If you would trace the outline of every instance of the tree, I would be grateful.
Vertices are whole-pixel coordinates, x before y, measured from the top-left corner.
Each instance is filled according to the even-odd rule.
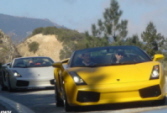
[[[76,50],[85,48],[85,45],[84,40],[76,41],[71,41],[73,40],[69,41],[69,43],[63,43],[63,49],[61,49],[59,58],[61,59],[65,59],[70,57],[74,50],[75,51]]]
[[[78,49],[82,49],[85,48],[85,38],[84,34],[78,33],[77,31],[67,30],[66,30],[61,37],[61,40],[59,36],[59,40],[63,43],[63,48],[60,52],[60,54],[59,58],[62,59],[69,58],[73,52],[74,51]]]
[[[125,45],[132,45],[137,46],[143,49],[143,44],[139,39],[138,35],[134,35],[131,37],[127,38],[124,44]]]
[[[105,38],[103,38],[92,36],[89,35],[87,31],[85,34],[86,36],[85,45],[86,43],[86,48],[95,47],[105,46],[108,45],[108,39],[104,37]]]
[[[159,33],[157,33],[157,31],[153,23],[151,22],[150,21],[146,28],[141,35],[141,37],[146,44],[145,44],[144,48],[147,52],[149,54],[152,56],[157,53],[162,53],[164,45],[165,40],[164,36],[163,36]]]
[[[110,7],[105,9],[105,13],[104,11],[103,16],[104,17],[101,21],[99,18],[97,25],[93,24],[92,27],[92,35],[91,37],[87,31],[86,34],[87,38],[88,36],[88,42],[87,45],[91,45],[95,43],[97,41],[101,41],[100,44],[100,45],[105,46],[111,44],[112,41],[117,42],[121,41],[126,37],[128,32],[127,31],[127,25],[128,21],[126,20],[121,20],[120,22],[120,18],[122,14],[122,12],[123,11],[119,10],[119,5],[117,1],[115,0],[111,0]],[[93,41],[89,41],[90,39]],[[99,46],[98,44],[95,46]]]

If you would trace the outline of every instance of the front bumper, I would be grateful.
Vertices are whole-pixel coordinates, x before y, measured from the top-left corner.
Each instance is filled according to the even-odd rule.
[[[153,80],[149,81],[141,82],[129,83],[125,83],[113,84],[103,85],[79,86],[74,85],[70,87],[66,87],[66,94],[68,103],[73,106],[78,105],[82,106],[89,105],[98,105],[103,104],[120,103],[130,102],[145,101],[149,101],[160,100],[164,98],[166,94],[165,91],[165,82],[163,81],[160,82],[160,80]]]
[[[48,79],[28,79],[16,78],[18,79],[13,79],[9,80],[11,81],[11,88],[14,89],[31,89],[46,88],[50,88],[55,86],[52,84],[52,80]]]

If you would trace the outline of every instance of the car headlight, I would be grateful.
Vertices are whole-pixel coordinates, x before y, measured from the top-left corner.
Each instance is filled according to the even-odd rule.
[[[13,70],[13,75],[16,77],[21,77],[21,75],[15,70]]]
[[[77,85],[86,85],[86,84],[80,76],[79,78],[79,75],[75,72],[69,72],[69,73],[72,77],[74,81],[76,84]]]
[[[159,79],[159,65],[155,65],[153,68],[151,75],[150,80],[155,79]]]

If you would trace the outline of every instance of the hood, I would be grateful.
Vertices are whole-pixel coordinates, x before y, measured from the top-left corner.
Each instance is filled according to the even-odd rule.
[[[35,67],[31,68],[11,68],[11,70],[14,70],[18,72],[22,77],[20,78],[26,78],[24,79],[28,78],[26,79],[42,78],[53,78],[53,75],[54,69],[51,65],[50,67],[42,67],[38,68],[40,67],[37,67],[33,68]]]
[[[111,66],[93,67],[80,67],[71,69],[70,71],[74,71],[88,84],[92,84],[96,83],[103,84],[118,83],[133,82],[144,81],[148,81],[149,79],[154,65],[158,65],[160,63],[156,62],[145,62],[147,63],[142,63],[126,65],[117,65]]]

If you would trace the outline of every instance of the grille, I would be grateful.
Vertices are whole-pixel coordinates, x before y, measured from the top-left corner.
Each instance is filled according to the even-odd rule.
[[[140,95],[142,98],[155,97],[160,95],[161,93],[161,91],[159,85],[154,85],[156,86],[153,86],[145,88],[139,90],[140,94]]]
[[[29,84],[29,82],[28,81],[18,80],[16,84],[18,86],[28,86]]]
[[[95,102],[99,101],[100,95],[100,93],[94,92],[80,91],[79,90],[77,97],[77,101],[82,102]]]

